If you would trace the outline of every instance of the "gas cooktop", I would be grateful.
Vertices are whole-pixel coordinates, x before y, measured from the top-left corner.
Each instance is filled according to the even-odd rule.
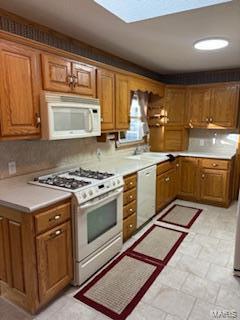
[[[122,186],[123,184],[123,178],[118,174],[101,171],[90,170],[83,168],[74,168],[67,171],[64,171],[51,174],[34,178],[33,181],[28,182],[39,186],[52,188],[70,192],[74,194],[75,198],[77,198],[78,202],[81,203],[94,198]]]

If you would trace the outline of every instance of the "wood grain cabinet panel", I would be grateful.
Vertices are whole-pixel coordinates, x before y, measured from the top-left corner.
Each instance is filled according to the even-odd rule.
[[[39,289],[40,301],[42,302],[47,301],[54,296],[69,283],[72,279],[73,275],[72,256],[71,227],[70,221],[63,224],[41,235],[36,238],[38,269]]]
[[[41,86],[40,83],[41,79],[40,70],[40,55],[38,51],[24,46],[1,40],[0,43],[0,95],[0,109],[1,137],[7,137],[36,136],[40,136],[40,129],[37,124],[36,120],[39,115],[39,98]]]
[[[80,63],[76,62],[73,62],[72,65],[73,87],[73,92],[81,95],[85,95],[93,97],[96,97],[96,69],[95,67]]]
[[[197,196],[197,190],[198,180],[197,182],[198,176],[198,159],[194,158],[185,157],[180,159],[180,181],[181,179],[179,193],[180,195],[195,199]]]
[[[215,203],[218,202],[223,204],[227,202],[228,196],[228,191],[229,187],[228,182],[228,172],[223,170],[207,169],[202,169],[200,175],[200,196],[201,200]]]
[[[188,114],[189,122],[190,126],[207,127],[209,121],[210,107],[211,89],[208,87],[194,87],[188,89],[188,101],[187,105],[188,109]]]
[[[62,57],[59,57],[54,55],[42,54],[41,56],[42,64],[43,86],[45,90],[64,92],[71,92],[71,88],[69,83],[71,75],[71,60],[66,59]]]
[[[222,127],[235,128],[237,125],[239,98],[239,85],[225,85],[221,86],[217,86],[212,89],[212,93],[210,109],[210,123],[214,125]]]
[[[164,106],[167,112],[168,117],[169,121],[168,120],[168,125],[175,125],[175,126],[179,125],[183,125],[186,121],[185,117],[186,113],[186,89],[184,86],[183,88],[177,87],[166,87],[165,89]]]
[[[107,70],[101,69],[97,69],[97,96],[100,100],[101,108],[101,130],[103,131],[114,130],[115,128],[115,74],[112,72]]]
[[[129,82],[129,78],[126,76],[120,74],[116,74],[116,129],[119,130],[126,130],[129,128],[130,120],[130,95]]]
[[[4,233],[4,218],[0,216],[0,280],[6,282],[7,282],[7,267],[6,260],[5,245],[6,243]]]

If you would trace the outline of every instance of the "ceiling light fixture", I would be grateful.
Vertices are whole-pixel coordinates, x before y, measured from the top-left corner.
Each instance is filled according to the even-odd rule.
[[[194,48],[198,50],[208,51],[221,49],[226,47],[229,45],[229,41],[225,39],[221,38],[209,38],[207,39],[203,39],[198,41],[194,43]]]

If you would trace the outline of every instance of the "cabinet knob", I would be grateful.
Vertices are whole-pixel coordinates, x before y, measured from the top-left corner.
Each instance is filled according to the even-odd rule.
[[[128,210],[131,212],[133,212],[133,209],[131,208]]]
[[[54,238],[61,234],[62,232],[62,230],[58,229],[60,230],[58,230],[54,232],[49,235],[49,238]]]
[[[132,199],[133,197],[131,194],[129,198]]]
[[[202,177],[203,180],[205,178],[205,174],[202,174],[201,178]]]
[[[168,176],[165,180],[166,182],[170,181],[170,178]]]
[[[128,226],[131,228],[133,228],[133,225],[131,224]]]
[[[212,164],[213,167],[217,167],[218,165],[215,163]]]
[[[49,219],[49,223],[51,221],[55,221],[60,219],[61,217],[61,215],[55,215],[55,216]]]
[[[211,117],[210,116],[209,122],[212,123],[213,122],[213,118]]]
[[[101,118],[101,122],[104,122],[104,120],[102,116]]]
[[[176,166],[177,167],[181,166],[177,163]]]
[[[206,118],[206,122],[209,122],[209,118]]]
[[[40,128],[41,120],[39,113],[35,113],[36,125],[37,129],[39,126]]]

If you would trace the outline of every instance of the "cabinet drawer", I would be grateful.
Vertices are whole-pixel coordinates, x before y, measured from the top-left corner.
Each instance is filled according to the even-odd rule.
[[[133,201],[127,205],[126,204],[123,208],[123,219],[124,219],[136,212],[136,201]]]
[[[136,229],[137,218],[136,213],[134,213],[123,221],[123,241],[125,241],[129,239],[132,236]]]
[[[70,208],[71,207],[70,203],[66,203],[56,207],[48,210],[44,212],[40,213],[35,216],[35,221],[36,233],[38,234],[56,226],[60,224],[70,218],[71,211]]]
[[[136,175],[132,175],[130,176],[125,178],[124,181],[125,185],[124,186],[124,191],[127,191],[131,189],[136,187],[137,182],[137,178]]]
[[[202,159],[201,162],[201,166],[204,168],[215,169],[213,168],[218,169],[227,170],[229,167],[229,161],[225,160],[211,159]]]
[[[136,200],[136,188],[132,189],[128,191],[124,192],[123,197],[123,205],[125,205],[135,200]]]
[[[178,161],[177,159],[172,162],[168,161],[160,164],[157,166],[157,175],[159,175],[163,173],[176,167],[177,166],[179,166],[179,159]]]

